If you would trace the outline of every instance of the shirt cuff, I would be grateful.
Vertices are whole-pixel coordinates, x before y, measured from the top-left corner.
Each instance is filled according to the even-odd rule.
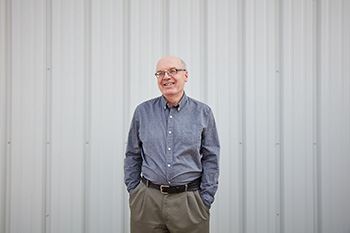
[[[205,206],[206,205],[210,210],[211,206],[211,205],[213,202],[214,201],[210,194],[206,193],[202,192],[204,193],[200,193],[200,195]]]

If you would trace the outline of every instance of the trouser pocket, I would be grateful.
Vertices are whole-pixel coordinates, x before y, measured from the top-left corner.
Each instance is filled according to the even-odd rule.
[[[131,192],[129,194],[129,204],[130,208],[135,205],[135,203],[139,197],[144,185],[143,184],[141,181],[136,187],[135,189],[131,190]]]

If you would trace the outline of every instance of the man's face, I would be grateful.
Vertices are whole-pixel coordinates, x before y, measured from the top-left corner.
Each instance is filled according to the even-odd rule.
[[[181,61],[178,58],[174,57],[166,57],[161,59],[160,59],[158,63],[156,68],[156,72],[167,71],[164,76],[165,77],[161,77],[157,78],[158,85],[159,89],[164,96],[167,97],[177,96],[182,95],[184,89],[185,83],[188,79],[188,75],[187,71],[179,71],[174,75],[169,75],[169,70],[174,69],[183,69],[185,68]]]

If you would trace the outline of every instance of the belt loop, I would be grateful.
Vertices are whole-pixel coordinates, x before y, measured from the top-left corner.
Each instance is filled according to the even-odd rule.
[[[146,179],[146,186],[149,187],[149,181],[150,180]]]
[[[185,186],[185,190],[187,193],[188,188],[188,184],[186,184]]]

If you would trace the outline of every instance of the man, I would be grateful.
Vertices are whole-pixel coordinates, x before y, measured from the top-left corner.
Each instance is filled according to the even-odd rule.
[[[209,232],[209,209],[214,200],[214,196],[217,190],[219,170],[218,164],[220,147],[214,118],[211,109],[206,105],[187,96],[184,91],[184,87],[189,77],[185,64],[180,58],[172,56],[165,56],[158,61],[155,74],[162,96],[147,101],[136,107],[130,128],[124,164],[125,183],[129,192],[130,218],[131,233],[204,233]]]

